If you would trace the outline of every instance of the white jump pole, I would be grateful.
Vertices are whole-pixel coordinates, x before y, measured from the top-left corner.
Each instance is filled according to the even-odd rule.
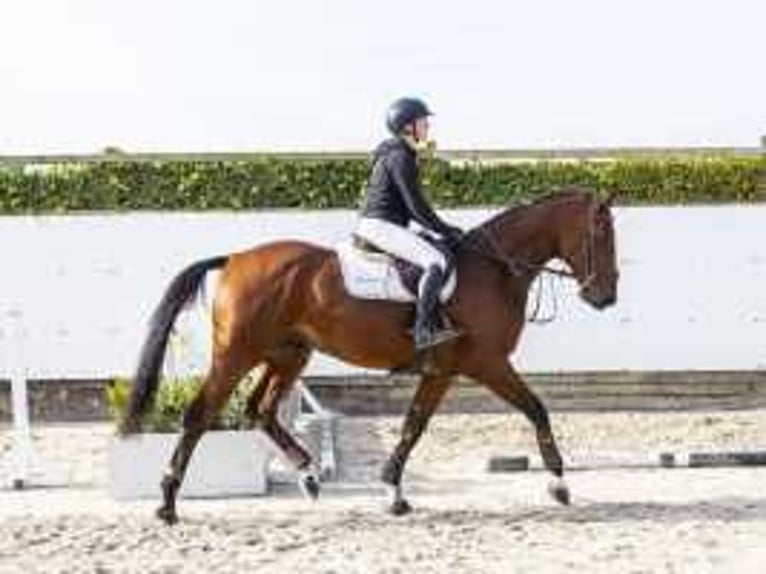
[[[14,488],[21,489],[28,483],[33,453],[29,415],[27,382],[22,369],[14,370],[11,381],[14,440],[13,451],[14,459],[12,482]]]
[[[319,418],[321,426],[320,448],[321,454],[321,474],[324,479],[331,479],[335,477],[337,470],[337,465],[335,449],[336,418],[335,414],[325,408],[314,394],[300,378],[297,385],[300,398],[299,401],[304,401],[312,413]]]
[[[21,489],[28,483],[34,454],[31,433],[26,370],[24,366],[23,340],[26,335],[23,331],[20,313],[13,313],[11,323],[15,328],[10,329],[11,341],[11,347],[14,351],[11,361],[11,408],[13,420],[14,440],[12,454],[14,459],[11,479],[14,488]]]

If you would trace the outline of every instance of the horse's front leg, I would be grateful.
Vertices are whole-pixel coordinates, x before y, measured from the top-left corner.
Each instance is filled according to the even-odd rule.
[[[427,426],[429,420],[438,406],[451,382],[450,376],[443,374],[430,374],[422,377],[419,383],[405,420],[399,442],[382,470],[382,479],[392,490],[392,502],[390,510],[395,515],[401,515],[409,512],[411,507],[403,495],[401,481],[403,470],[410,453]]]
[[[507,361],[503,357],[502,361],[485,362],[480,372],[472,373],[472,377],[486,386],[502,399],[522,411],[534,426],[536,431],[538,446],[546,468],[556,477],[549,487],[549,492],[560,503],[566,505],[570,503],[570,492],[563,478],[563,461],[550,426],[548,413],[544,405],[526,384]]]

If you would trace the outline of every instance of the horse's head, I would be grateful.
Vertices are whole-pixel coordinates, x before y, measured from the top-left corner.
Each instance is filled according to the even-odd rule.
[[[561,258],[565,260],[572,270],[580,286],[580,296],[588,303],[598,309],[603,309],[615,303],[617,299],[617,283],[619,274],[617,268],[615,245],[615,235],[611,208],[613,193],[605,200],[600,200],[595,195],[585,194],[585,201],[572,204],[571,210],[563,224],[564,228],[560,235],[559,253]]]

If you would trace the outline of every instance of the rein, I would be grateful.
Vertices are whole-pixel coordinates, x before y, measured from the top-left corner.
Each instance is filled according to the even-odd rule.
[[[499,263],[513,276],[521,276],[524,271],[542,273],[565,278],[578,280],[577,274],[570,270],[553,268],[545,264],[534,264],[519,260],[505,254],[495,236],[488,227],[480,226],[468,232],[465,239],[469,239],[476,234],[489,247],[489,251],[483,249],[479,246],[473,247],[473,251]],[[596,279],[597,272],[594,265],[595,238],[595,210],[591,208],[588,215],[587,237],[582,240],[583,255],[585,263],[585,277],[581,282],[581,289],[585,289],[590,283]]]
[[[576,275],[571,270],[553,268],[545,264],[539,265],[521,261],[505,254],[500,247],[494,235],[486,228],[480,227],[468,232],[467,237],[477,234],[477,236],[489,246],[489,250],[482,249],[480,246],[474,246],[466,243],[467,248],[489,259],[502,265],[509,274],[517,277],[522,275],[524,271],[532,271],[545,273],[556,276],[572,279],[577,279]]]

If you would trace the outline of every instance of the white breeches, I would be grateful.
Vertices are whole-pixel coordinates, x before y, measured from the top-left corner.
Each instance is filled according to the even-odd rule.
[[[373,218],[360,218],[355,233],[360,237],[368,241],[383,251],[392,255],[420,266],[426,272],[431,266],[437,266],[443,273],[447,265],[446,258],[441,252],[408,228],[391,223],[381,219]],[[419,286],[421,292],[426,274],[424,273]]]

